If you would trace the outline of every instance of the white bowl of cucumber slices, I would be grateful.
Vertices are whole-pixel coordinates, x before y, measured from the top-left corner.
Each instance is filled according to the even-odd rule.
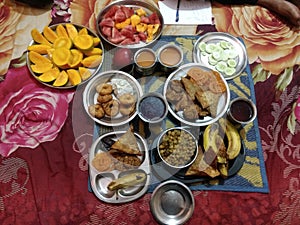
[[[221,73],[226,80],[232,79],[240,75],[245,69],[248,63],[248,59],[246,49],[243,43],[237,38],[227,33],[221,32],[211,32],[203,35],[197,40],[194,46],[193,53],[193,58],[194,62],[203,64],[208,67]]]

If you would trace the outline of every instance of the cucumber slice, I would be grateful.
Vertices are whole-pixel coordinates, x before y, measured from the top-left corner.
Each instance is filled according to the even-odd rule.
[[[226,50],[227,54],[228,54],[228,58],[233,59],[237,57],[238,55],[238,54],[234,49],[232,50]]]
[[[208,45],[204,42],[200,42],[198,46],[198,49],[199,47],[200,51],[205,52],[206,50],[206,45]]]
[[[227,52],[223,51],[223,53],[221,57],[222,62],[223,61],[227,61],[229,58]]]
[[[212,56],[215,60],[220,61],[222,60],[222,53],[218,52],[219,51],[214,51],[212,54]]]
[[[219,62],[215,59],[214,59],[213,55],[209,55],[208,59],[208,63],[213,66],[214,66]]]
[[[232,59],[229,59],[227,62],[228,66],[232,68],[234,68],[238,65],[237,64],[236,60]]]
[[[223,62],[225,61],[221,61],[216,64],[216,69],[220,72],[224,72],[228,67],[227,68],[227,63]]]
[[[231,67],[227,67],[224,71],[224,73],[228,76],[229,76],[233,75],[236,71],[236,69]]]
[[[219,41],[220,45],[223,49],[227,49],[228,47],[228,42],[226,41],[220,41],[220,43]]]
[[[212,43],[210,43],[206,45],[206,49],[205,49],[207,53],[211,53],[210,54],[215,51],[216,47],[216,45]]]

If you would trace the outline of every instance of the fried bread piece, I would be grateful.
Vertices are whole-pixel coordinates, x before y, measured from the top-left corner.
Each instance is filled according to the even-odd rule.
[[[110,150],[109,152],[113,159],[112,161],[113,161],[114,168],[120,171],[124,171],[126,170],[135,168],[141,165],[142,161],[137,155],[132,155],[120,152],[119,152],[116,150]]]
[[[208,176],[212,178],[216,177],[220,175],[220,173],[216,167],[213,162],[217,161],[215,160],[213,160],[212,164],[209,164],[209,163],[205,161],[205,157],[206,151],[204,154],[201,146],[199,146],[199,152],[196,159],[186,172],[185,175],[188,176]]]
[[[129,154],[136,155],[141,155],[141,153],[135,136],[131,128],[130,128],[111,146],[111,150],[112,149]]]
[[[185,90],[190,97],[193,101],[195,100],[195,96],[196,92],[200,89],[198,85],[191,80],[185,77],[182,77],[181,80],[184,86]]]

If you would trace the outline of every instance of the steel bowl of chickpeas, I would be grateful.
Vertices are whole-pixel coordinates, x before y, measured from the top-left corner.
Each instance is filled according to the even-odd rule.
[[[162,132],[158,138],[157,147],[158,155],[162,162],[166,164],[169,167],[176,169],[180,169],[189,167],[195,160],[197,156],[198,152],[198,141],[192,133],[186,129],[181,127],[173,127],[175,128],[170,128]]]

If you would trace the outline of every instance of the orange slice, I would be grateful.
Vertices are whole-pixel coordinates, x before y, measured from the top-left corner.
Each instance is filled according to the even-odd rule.
[[[68,75],[65,71],[61,71],[56,79],[53,84],[53,86],[58,87],[60,87],[66,85],[68,81]]]
[[[93,47],[94,41],[92,36],[88,35],[80,35],[76,36],[73,40],[73,42],[76,47],[77,48],[81,50],[89,50]]]
[[[81,82],[81,77],[78,70],[72,69],[68,69],[67,72],[70,83],[75,86],[76,85],[80,84]]]

